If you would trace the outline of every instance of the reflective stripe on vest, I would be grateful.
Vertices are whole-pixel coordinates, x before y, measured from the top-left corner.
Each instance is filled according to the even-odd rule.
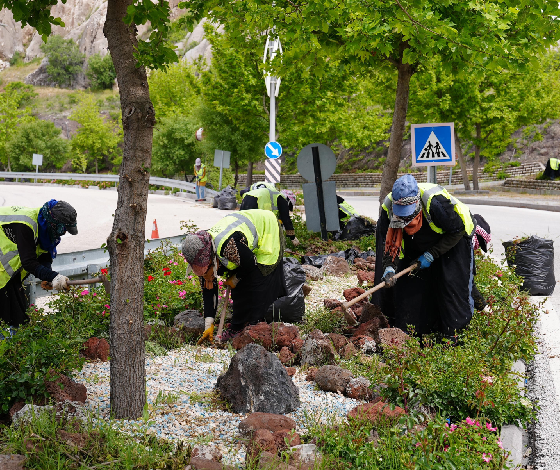
[[[201,164],[201,166],[200,170],[197,171],[196,168],[196,164],[194,167],[194,171],[195,175],[200,183],[203,183],[207,181],[207,174],[205,174],[205,170],[206,168],[205,164]]]
[[[345,221],[346,221],[350,219],[353,215],[356,215],[356,212],[354,208],[349,204],[345,201],[340,204],[339,205],[339,209],[347,215],[345,217],[340,220]]]
[[[560,166],[560,160],[556,158],[550,158],[550,165],[551,169],[556,171],[559,170]]]
[[[207,231],[213,237],[220,262],[229,270],[237,268],[235,264],[220,255],[223,245],[228,237],[235,231],[241,231],[247,238],[248,245],[255,255],[259,264],[272,265],[277,262],[280,252],[279,226],[276,218],[272,212],[254,209],[229,215],[225,217],[211,228]]]
[[[243,195],[243,199],[246,196],[251,196],[257,198],[258,205],[258,209],[265,210],[269,210],[275,213],[276,217],[278,217],[278,212],[277,201],[279,196],[281,196],[280,192],[270,189],[266,187],[261,187],[261,188],[254,190],[248,192]]]
[[[276,188],[274,184],[273,183],[261,182],[256,182],[258,183],[253,183],[250,188],[251,191],[263,188],[266,188],[271,190],[276,191]]]
[[[30,227],[33,231],[35,243],[37,242],[38,232],[38,226],[37,219],[40,208],[23,208],[11,206],[13,207],[4,207],[0,208],[0,288],[3,288],[11,278],[19,271],[22,266],[16,244],[9,239],[1,227],[13,223],[21,223]],[[37,244],[36,249],[37,256],[46,252]],[[27,275],[26,271],[22,269],[22,279]]]
[[[448,199],[453,204],[455,212],[461,217],[465,228],[465,233],[469,236],[473,235],[475,228],[473,220],[468,207],[453,196],[448,193],[446,189],[438,185],[430,183],[420,183],[419,185],[424,216],[432,229],[437,233],[444,233],[443,230],[435,225],[429,213],[432,198],[436,195],[442,195]],[[393,215],[392,206],[393,202],[392,197],[392,193],[389,193],[384,200],[382,207],[387,213],[390,221]]]

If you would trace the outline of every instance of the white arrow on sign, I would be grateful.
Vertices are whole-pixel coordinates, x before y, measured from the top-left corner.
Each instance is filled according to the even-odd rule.
[[[268,142],[267,147],[270,151],[273,156],[278,157],[280,156],[280,154],[277,148],[276,148],[269,143]]]

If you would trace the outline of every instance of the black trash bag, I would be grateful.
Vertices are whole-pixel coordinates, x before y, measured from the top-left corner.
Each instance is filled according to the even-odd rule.
[[[527,291],[532,295],[552,295],[556,283],[554,272],[554,254],[553,241],[534,236],[528,238],[517,243],[513,241],[502,242],[505,249],[507,262],[510,267],[515,267],[515,273],[524,279],[522,288]]]
[[[376,256],[376,252],[373,250],[366,250],[368,251],[360,252],[358,256],[358,257],[363,259],[365,260],[370,256],[375,258]]]
[[[329,256],[334,256],[346,259],[345,258],[345,251],[334,253],[321,255],[307,256],[303,256],[301,264],[308,264],[314,266],[321,269],[324,263]]]
[[[219,200],[220,196],[218,195],[213,198],[213,203],[212,207],[214,208],[218,208]]]
[[[237,207],[237,201],[234,195],[233,197],[227,196],[220,196],[218,200],[218,209],[223,210],[235,210]]]
[[[362,237],[371,235],[375,234],[376,228],[376,224],[371,222],[365,218],[360,216],[352,216],[346,223],[342,230],[335,235],[335,240],[356,240]]]
[[[305,313],[305,301],[302,287],[306,280],[306,275],[299,262],[294,258],[283,258],[283,278],[286,295],[276,300],[269,308],[266,315],[267,322],[278,321],[289,323],[297,323],[302,321]]]
[[[355,258],[359,257],[360,253],[356,248],[350,248],[346,250],[345,249],[344,256],[347,262],[352,263],[353,263]]]

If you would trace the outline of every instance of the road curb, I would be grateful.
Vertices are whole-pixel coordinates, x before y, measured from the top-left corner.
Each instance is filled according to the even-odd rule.
[[[528,203],[519,202],[515,201],[510,201],[492,200],[472,198],[460,198],[461,202],[463,202],[467,204],[480,205],[501,206],[505,207],[522,208],[534,210],[538,210],[554,212],[560,212],[560,206]]]
[[[524,437],[526,430],[515,425],[506,425],[501,428],[500,438],[504,447],[510,454],[507,462],[515,468],[522,465],[523,461],[523,457],[525,452]],[[518,382],[518,386],[521,390],[523,395],[525,395],[525,381],[526,369],[525,365],[522,361],[518,360],[513,365],[511,369],[512,372],[520,375]]]

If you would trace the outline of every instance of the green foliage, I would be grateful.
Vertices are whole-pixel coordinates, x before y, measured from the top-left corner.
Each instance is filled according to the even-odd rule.
[[[318,329],[325,333],[337,333],[341,334],[347,325],[343,312],[339,311],[332,311],[323,307],[319,307],[314,309],[307,309],[305,315],[305,320],[301,327],[302,334],[306,334],[316,329]]]
[[[66,162],[69,157],[70,149],[70,144],[67,140],[60,137],[61,130],[55,126],[53,122],[41,120],[34,120],[22,124],[16,128],[15,132],[6,144],[6,151],[12,157],[13,171],[34,171],[35,167],[32,163],[32,157],[33,153],[43,154],[43,164],[40,171],[53,170],[60,167]]]
[[[144,316],[147,321],[161,320],[168,325],[172,325],[175,315],[186,309],[202,310],[202,295],[197,276],[192,275],[185,278],[185,273],[188,265],[182,256],[178,247],[160,244],[148,253],[145,259],[144,266],[145,281],[144,292],[145,297]]]
[[[92,90],[111,89],[116,78],[116,74],[110,54],[107,54],[103,56],[99,53],[89,56],[86,74],[91,83]]]
[[[0,162],[6,166],[8,171],[11,171],[11,156],[7,149],[7,144],[16,132],[19,125],[32,121],[34,119],[31,114],[32,110],[26,106],[35,95],[31,86],[19,82],[15,82],[6,86],[5,91],[0,94]]]
[[[71,39],[65,39],[57,35],[52,35],[47,41],[41,45],[41,49],[48,59],[47,72],[51,79],[60,87],[71,86],[74,78],[82,69],[84,59],[85,55],[80,52],[76,43]]]
[[[34,416],[31,421],[18,426],[5,426],[0,429],[0,449],[3,453],[23,455],[27,457],[26,468],[32,469],[54,470],[76,468],[109,468],[116,470],[163,468],[170,470],[182,470],[188,465],[192,448],[167,440],[159,439],[152,435],[141,433],[130,434],[116,431],[110,423],[100,423],[91,416],[83,420],[58,415],[53,411],[45,411]],[[83,447],[78,448],[70,445],[66,436],[71,433],[83,436]]]
[[[386,470],[412,469],[421,470],[446,469],[450,470],[458,468],[468,470],[509,468],[506,463],[506,454],[495,428],[488,423],[470,420],[450,426],[441,416],[437,416],[428,422],[420,421],[413,430],[416,420],[403,418],[398,423],[386,420],[378,420],[375,425],[368,421],[352,419],[347,422],[328,426],[318,423],[314,423],[308,427],[309,436],[315,438],[321,451],[340,465],[328,468],[352,468]]]
[[[81,172],[85,172],[89,164],[93,163],[95,167],[95,172],[98,173],[99,167],[99,162],[106,158],[115,163],[120,163],[120,158],[122,153],[119,145],[122,140],[123,131],[121,123],[108,122],[99,112],[99,106],[93,95],[89,94],[81,93],[80,98],[80,105],[74,111],[69,118],[81,124],[81,126],[71,140],[72,149],[76,155],[73,161],[74,166],[81,170]]]
[[[80,369],[83,362],[78,353],[83,342],[90,337],[89,333],[95,330],[95,326],[90,324],[91,316],[88,310],[86,317],[74,312],[80,308],[77,306],[70,311],[62,311],[55,315],[45,315],[42,310],[31,308],[27,311],[30,318],[29,323],[22,325],[11,339],[0,341],[0,404],[2,411],[6,412],[15,401],[22,400],[40,399],[46,397],[45,380],[57,373],[70,375],[74,369]]]
[[[19,67],[23,65],[24,65],[24,63],[25,53],[21,53],[20,51],[15,51],[12,57],[9,62],[11,67]]]

